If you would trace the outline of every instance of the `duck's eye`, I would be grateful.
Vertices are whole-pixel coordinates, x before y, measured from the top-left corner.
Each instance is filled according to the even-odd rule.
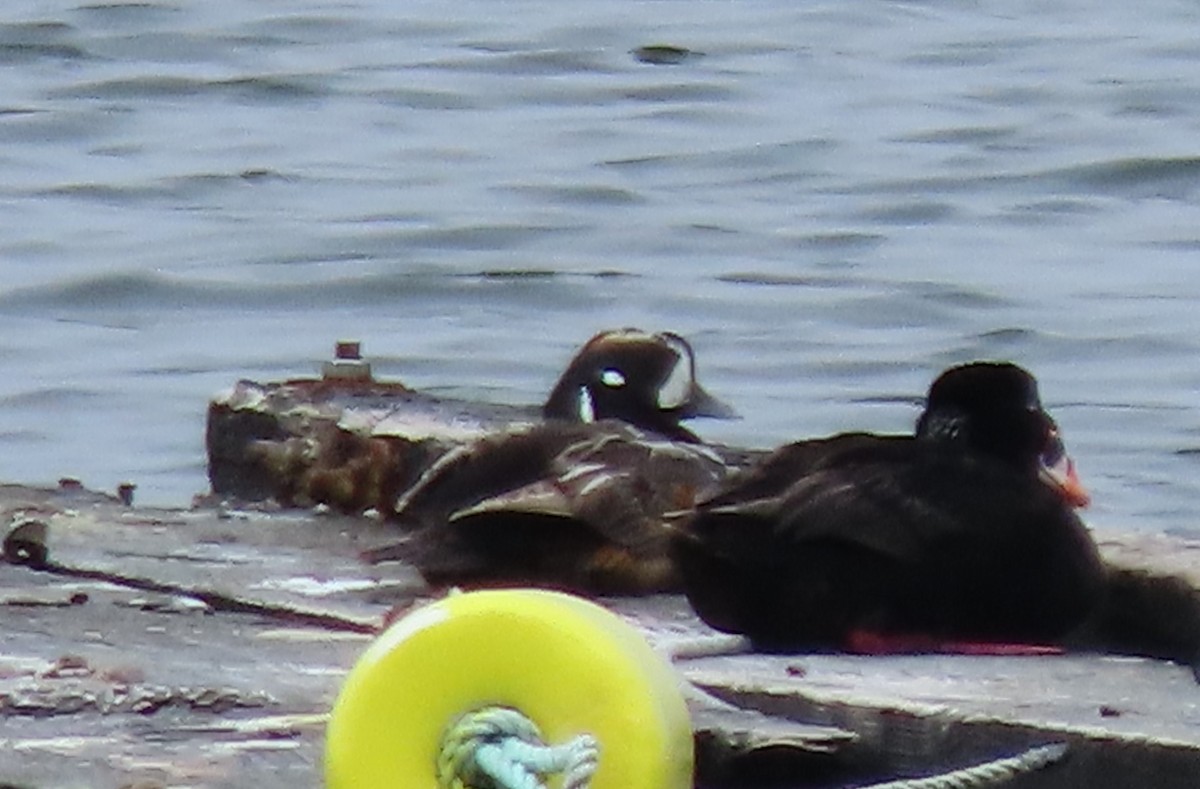
[[[595,421],[595,411],[593,399],[587,387],[580,387],[578,391],[578,400],[577,404],[579,421],[583,423],[591,423]]]
[[[962,441],[967,438],[967,419],[957,412],[944,412],[931,415],[922,428],[922,437],[939,441],[953,442]]]
[[[602,371],[600,377],[600,381],[606,386],[610,388],[620,388],[626,384],[626,379],[623,373],[614,368],[609,368]]]
[[[691,395],[693,387],[693,378],[692,367],[690,358],[680,356],[676,361],[668,376],[659,389],[657,395],[657,401],[659,408],[666,410],[676,409],[681,407],[687,402]]]
[[[1047,432],[1041,454],[1041,462],[1048,467],[1053,467],[1062,461],[1066,454],[1065,446],[1056,428],[1050,428]]]

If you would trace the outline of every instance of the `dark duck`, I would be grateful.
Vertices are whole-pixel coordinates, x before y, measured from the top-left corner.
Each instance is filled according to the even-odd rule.
[[[913,437],[853,433],[785,445],[699,503],[692,514],[675,528],[672,546],[691,604],[707,623],[720,630],[747,635],[756,648],[768,651],[839,650],[862,652],[939,651],[1003,653],[1068,648],[1097,649],[1196,662],[1200,613],[1193,590],[1180,580],[1106,566],[1075,509],[1088,503],[1053,419],[1043,410],[1034,377],[1014,364],[981,362],[948,369],[932,384]]]
[[[708,394],[695,379],[695,357],[689,344],[676,334],[651,334],[629,329],[599,334],[585,345],[556,384],[544,408],[544,423],[499,430],[444,454],[397,502],[392,519],[411,532],[405,541],[366,553],[368,560],[400,559],[414,564],[430,584],[471,586],[534,585],[588,593],[635,594],[678,589],[678,577],[668,553],[669,534],[664,514],[691,507],[699,495],[719,483],[729,472],[727,458],[704,446],[679,421],[695,416],[732,417],[733,410]]]

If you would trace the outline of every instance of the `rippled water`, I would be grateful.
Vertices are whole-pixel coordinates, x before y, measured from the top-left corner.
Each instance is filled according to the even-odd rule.
[[[296,0],[87,3],[25,0],[0,11],[0,479],[43,483],[71,473],[102,489],[133,479],[143,502],[180,505],[205,487],[202,436],[207,397],[236,380],[310,374],[338,337],[360,338],[379,371],[437,391],[509,402],[538,401],[576,345],[598,329],[621,325],[677,330],[693,338],[708,388],[739,406],[745,419],[697,426],[708,437],[759,447],[847,428],[908,430],[922,390],[943,365],[979,357],[1015,359],[1034,370],[1096,500],[1090,516],[1096,525],[1200,531],[1200,370],[1196,365],[1200,324],[1200,8],[1193,3],[784,1],[310,2]],[[635,49],[666,44],[690,51],[670,64],[641,62]]]

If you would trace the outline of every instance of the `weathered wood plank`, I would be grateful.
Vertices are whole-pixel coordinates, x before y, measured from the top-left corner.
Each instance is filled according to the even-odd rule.
[[[395,565],[367,566],[357,559],[361,549],[395,537],[387,526],[368,519],[292,512],[131,509],[108,497],[0,485],[0,524],[36,518],[47,525],[47,571],[0,562],[0,782],[29,787],[233,786],[318,787],[324,718],[343,678],[369,640],[368,630],[396,606],[403,608],[431,593],[411,569]],[[707,785],[751,786],[759,779],[781,779],[789,787],[834,786],[902,774],[928,774],[1016,752],[1029,745],[1065,740],[1073,745],[1068,762],[1013,786],[1183,787],[1200,773],[1200,691],[1185,668],[1150,661],[1088,656],[1021,658],[918,656],[875,658],[831,655],[740,656],[680,661],[680,672],[726,704],[698,695],[692,702]],[[681,640],[711,635],[678,595],[603,600],[665,650]],[[1105,535],[1100,540],[1108,557],[1126,564],[1172,569],[1200,579],[1200,544],[1170,538]]]
[[[85,491],[66,493],[0,485],[0,522],[38,521],[46,525],[47,556],[39,568],[0,562],[0,627],[6,635],[0,651],[0,783],[31,787],[257,786],[263,789],[320,786],[324,722],[343,678],[384,618],[394,608],[404,609],[431,593],[409,567],[365,565],[356,558],[362,546],[395,536],[368,519],[313,514],[134,509]],[[802,754],[806,761],[827,754],[850,736],[830,728],[787,724],[699,697],[692,703],[701,737],[704,768],[714,774],[748,764],[762,747]],[[694,622],[680,597],[626,601],[632,621]]]

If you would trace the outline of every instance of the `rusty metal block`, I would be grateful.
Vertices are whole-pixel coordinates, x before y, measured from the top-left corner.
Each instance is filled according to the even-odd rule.
[[[261,383],[243,380],[210,400],[207,413],[206,442],[210,488],[216,497],[244,501],[274,501],[285,506],[307,507],[323,504],[342,512],[389,511],[399,493],[411,486],[423,470],[450,448],[500,428],[534,424],[538,417],[538,409],[475,403],[439,398],[412,390],[400,382],[374,380],[369,365],[359,359],[356,344],[339,342],[337,358],[326,364],[324,377]]]

